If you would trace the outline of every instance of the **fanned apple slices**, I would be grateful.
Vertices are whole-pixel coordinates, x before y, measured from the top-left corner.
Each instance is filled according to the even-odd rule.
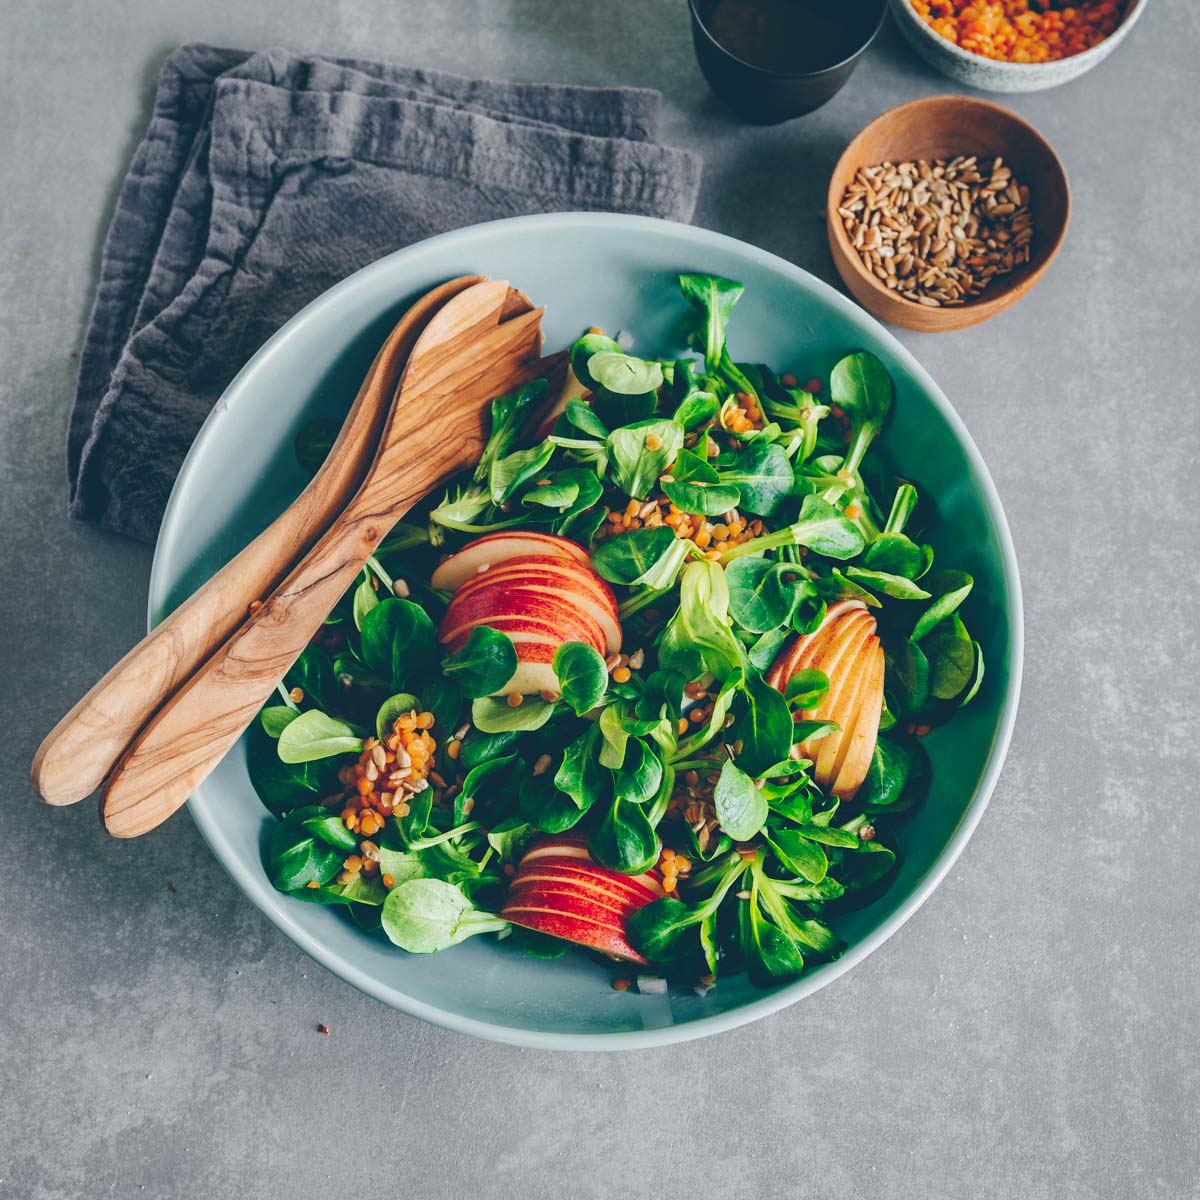
[[[518,656],[517,672],[498,694],[557,692],[559,684],[552,665],[555,650],[567,641],[586,642],[604,657],[620,650],[622,635],[616,600],[605,582],[593,569],[586,551],[568,539],[544,534],[512,531],[479,538],[440,564],[430,579],[434,587],[455,592],[439,629],[440,640],[453,652],[464,644],[473,628],[485,625],[511,636]]]
[[[789,680],[804,668],[821,670],[830,678],[829,690],[817,708],[800,714],[798,719],[835,722],[840,728],[826,737],[800,743],[798,754],[813,761],[813,776],[820,787],[843,800],[851,801],[864,781],[874,751],[882,709],[884,676],[884,653],[878,637],[876,620],[861,600],[844,600],[830,607],[821,625],[810,634],[799,636],[781,651],[766,675],[766,682],[785,694]]]
[[[521,859],[500,916],[518,926],[598,950],[614,957],[642,964],[647,961],[632,948],[625,935],[626,920],[642,906],[665,895],[657,874],[652,871],[634,877],[603,868],[593,861],[582,838],[568,835],[546,839],[534,845]]]

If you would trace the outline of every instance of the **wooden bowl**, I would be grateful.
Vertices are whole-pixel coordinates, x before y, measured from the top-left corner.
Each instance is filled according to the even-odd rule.
[[[1054,151],[1038,131],[1011,112],[993,103],[960,96],[938,96],[915,101],[890,109],[864,128],[851,142],[836,165],[829,186],[826,209],[828,237],[835,265],[850,293],[873,315],[891,324],[924,332],[942,332],[975,325],[1005,310],[1033,288],[1060,249],[1069,222],[1070,196],[1065,170]],[[978,297],[956,307],[929,307],[903,297],[887,287],[866,268],[854,249],[837,211],[857,169],[883,163],[954,158],[959,155],[977,155],[982,159],[1001,156],[1017,180],[1029,187],[1034,231],[1030,261],[992,282]]]

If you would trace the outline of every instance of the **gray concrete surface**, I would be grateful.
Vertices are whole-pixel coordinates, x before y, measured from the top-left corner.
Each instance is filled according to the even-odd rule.
[[[474,1042],[386,1010],[315,966],[242,900],[185,817],[135,844],[101,837],[91,807],[55,812],[35,805],[25,777],[34,746],[56,718],[141,632],[150,551],[69,523],[64,513],[63,438],[79,343],[112,194],[145,121],[155,73],[171,47],[190,39],[373,55],[500,77],[658,86],[667,94],[669,140],[699,148],[709,164],[697,222],[756,242],[832,279],[817,212],[835,155],[868,118],[904,98],[952,89],[914,59],[889,27],[842,95],[816,116],[770,130],[742,128],[712,103],[692,61],[684,0],[570,4],[547,0],[209,0],[124,0],[0,1],[0,695],[4,722],[0,871],[0,1197],[39,1200],[91,1197],[554,1197],[1188,1197],[1200,1192],[1197,927],[1196,561],[1200,474],[1198,311],[1191,214],[1200,177],[1194,73],[1200,14],[1194,5],[1156,3],[1125,46],[1094,73],[1062,90],[1010,99],[1063,153],[1074,185],[1075,219],[1064,253],[1035,294],[987,326],[942,338],[901,335],[950,394],[988,459],[1012,520],[1027,596],[1028,652],[1023,706],[1007,769],[976,837],[937,894],[900,934],[846,978],[781,1015],[716,1039],[638,1055],[551,1055]]]

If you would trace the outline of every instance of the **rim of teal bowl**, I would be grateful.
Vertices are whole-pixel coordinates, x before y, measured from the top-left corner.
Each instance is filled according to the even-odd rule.
[[[517,217],[477,225],[443,234],[393,253],[347,277],[307,305],[264,344],[235,377],[200,430],[183,463],[164,514],[149,581],[148,628],[153,628],[153,613],[166,591],[163,547],[170,543],[195,454],[216,414],[238,404],[257,373],[277,355],[283,353],[317,313],[338,302],[342,295],[390,273],[398,265],[435,261],[445,245],[461,247],[503,236],[509,230],[533,227],[565,227],[581,232],[615,227],[649,234],[684,231],[696,246],[730,249],[815,291],[854,326],[868,328],[908,368],[953,431],[979,484],[1000,545],[1010,627],[1008,678],[1000,719],[980,782],[952,838],[913,892],[863,939],[815,976],[806,976],[731,1011],[664,1028],[607,1033],[543,1032],[477,1020],[422,1002],[380,982],[298,926],[265,878],[243,870],[222,828],[203,804],[203,783],[186,807],[214,855],[250,901],[304,952],[352,986],[390,1006],[444,1028],[526,1048],[562,1050],[621,1050],[650,1048],[687,1041],[732,1029],[782,1010],[845,974],[891,937],[924,903],[954,864],[979,823],[999,777],[1012,736],[1021,688],[1024,633],[1021,589],[1014,546],[999,496],[980,452],[949,400],[912,354],[876,320],[829,285],[785,259],[724,234],[653,218],[615,214],[571,212]]]
[[[1108,37],[1082,53],[1066,58],[1043,63],[1016,63],[986,57],[964,49],[940,35],[921,19],[913,9],[909,0],[890,0],[893,12],[903,11],[909,26],[950,55],[956,61],[976,67],[984,66],[998,75],[1029,78],[1042,70],[1055,75],[1054,67],[1062,71],[1071,63],[1074,77],[1081,75],[1113,51],[1137,21],[1150,0],[1135,0],[1116,29]]]

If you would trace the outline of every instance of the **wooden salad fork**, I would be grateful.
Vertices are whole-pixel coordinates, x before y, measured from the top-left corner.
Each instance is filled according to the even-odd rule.
[[[157,826],[176,810],[232,747],[392,526],[426,493],[477,461],[487,438],[487,400],[539,374],[540,308],[502,322],[509,291],[507,283],[488,281],[471,286],[445,304],[430,321],[413,349],[374,457],[357,492],[326,533],[267,599],[167,702],[133,742],[112,773],[102,799],[101,814],[108,832],[120,837],[136,836]]]
[[[74,803],[97,790],[136,735],[156,711],[244,619],[251,603],[267,595],[343,510],[361,483],[411,351],[436,312],[450,299],[483,280],[481,276],[463,276],[432,289],[407,310],[377,354],[327,458],[300,496],[246,547],[134,647],[61,719],[40,745],[32,765],[32,785],[44,801],[57,806]],[[517,316],[533,307],[523,295],[511,290],[506,301],[506,316]]]

